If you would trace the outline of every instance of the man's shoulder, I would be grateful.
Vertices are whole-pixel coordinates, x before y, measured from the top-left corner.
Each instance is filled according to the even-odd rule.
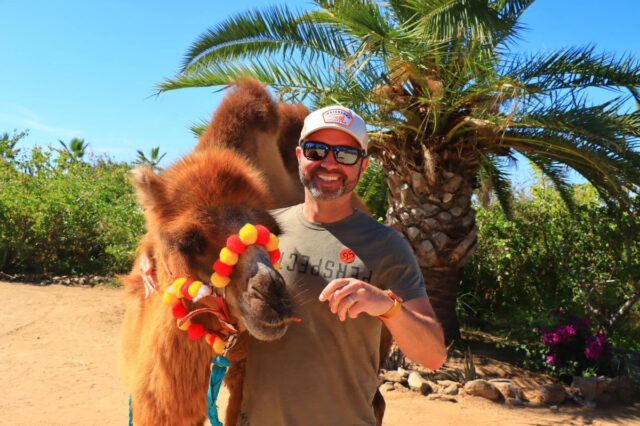
[[[270,214],[275,217],[286,216],[290,214],[294,214],[295,211],[299,208],[300,208],[301,204],[297,204],[297,205],[290,206],[269,210]]]

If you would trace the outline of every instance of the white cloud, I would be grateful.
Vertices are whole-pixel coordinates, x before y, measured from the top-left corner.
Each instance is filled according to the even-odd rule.
[[[61,138],[65,139],[70,138],[82,136],[82,131],[75,129],[60,127],[49,124],[43,119],[35,113],[27,108],[21,105],[3,102],[0,102],[0,128],[4,128],[9,130],[16,129],[20,130],[24,129],[35,130],[51,135],[54,138]]]

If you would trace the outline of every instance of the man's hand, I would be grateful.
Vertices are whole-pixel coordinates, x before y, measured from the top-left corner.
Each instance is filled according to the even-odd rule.
[[[345,320],[347,315],[351,318],[356,318],[360,313],[364,312],[372,316],[377,316],[386,313],[394,304],[394,300],[389,297],[385,292],[374,286],[365,282],[353,278],[333,279],[322,291],[319,297],[319,301],[329,301],[329,306],[332,313],[337,313],[341,321]]]

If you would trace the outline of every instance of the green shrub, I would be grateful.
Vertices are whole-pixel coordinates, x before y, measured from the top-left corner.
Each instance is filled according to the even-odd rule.
[[[67,157],[55,155],[54,150],[36,147],[28,154],[22,152],[12,158],[6,156],[0,157],[0,270],[12,273],[93,273],[110,274],[124,272],[130,267],[137,243],[144,230],[144,220],[135,200],[133,190],[128,177],[130,166],[99,158],[91,164]]]

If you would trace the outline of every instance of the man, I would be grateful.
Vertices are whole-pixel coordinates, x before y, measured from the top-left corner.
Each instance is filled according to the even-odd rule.
[[[305,203],[273,212],[285,232],[279,243],[282,254],[280,271],[298,304],[296,313],[302,321],[291,326],[283,338],[275,342],[262,342],[252,339],[250,343],[239,424],[263,425],[375,425],[372,401],[377,387],[378,351],[382,322],[386,325],[405,354],[410,358],[434,370],[440,367],[446,358],[443,333],[427,297],[419,267],[408,245],[397,232],[378,223],[352,206],[352,192],[368,164],[366,124],[355,112],[339,106],[331,106],[312,112],[305,120],[296,154],[299,162],[299,174],[305,189]]]

